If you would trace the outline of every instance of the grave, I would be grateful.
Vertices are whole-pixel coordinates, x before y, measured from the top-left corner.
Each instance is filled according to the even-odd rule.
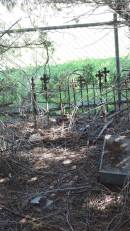
[[[104,139],[103,149],[100,162],[99,173],[99,179],[101,183],[108,184],[112,184],[123,185],[130,175],[130,132],[129,132],[125,135],[106,135]]]

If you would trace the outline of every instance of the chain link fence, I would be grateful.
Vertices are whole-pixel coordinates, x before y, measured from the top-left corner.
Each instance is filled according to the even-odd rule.
[[[8,40],[10,35],[11,43],[15,45],[10,47],[9,51],[4,54],[1,59],[1,90],[0,94],[1,104],[1,114],[3,111],[3,106],[13,105],[11,111],[19,113],[22,107],[24,111],[33,110],[33,100],[31,80],[33,77],[34,83],[34,89],[36,96],[35,98],[38,110],[49,112],[53,111],[63,113],[69,112],[75,108],[79,109],[79,112],[86,112],[90,115],[97,112],[99,107],[104,106],[104,111],[112,111],[118,110],[121,106],[129,108],[129,51],[129,30],[122,22],[115,24],[115,26],[118,25],[120,64],[120,75],[121,79],[120,84],[116,81],[118,79],[116,66],[117,56],[115,49],[117,43],[115,35],[114,22],[110,21],[103,24],[100,22],[96,25],[91,23],[78,25],[74,26],[71,24],[53,27],[44,27],[40,32],[34,28],[29,33],[26,30],[19,33],[18,30],[10,32],[6,35]],[[19,47],[15,41],[21,41],[22,39],[26,42],[26,46]],[[36,44],[35,39],[40,36],[42,42],[42,39],[46,38],[43,46],[43,43]],[[119,90],[121,94],[121,102],[119,102]],[[27,62],[29,67],[25,67]],[[6,85],[8,81],[9,89]],[[29,38],[33,43],[29,42]],[[7,49],[6,45],[4,48]]]

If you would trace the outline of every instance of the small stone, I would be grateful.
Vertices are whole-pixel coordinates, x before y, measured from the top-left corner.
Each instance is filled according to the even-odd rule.
[[[30,142],[38,142],[43,140],[43,137],[38,133],[34,133],[36,134],[31,135],[29,139]]]

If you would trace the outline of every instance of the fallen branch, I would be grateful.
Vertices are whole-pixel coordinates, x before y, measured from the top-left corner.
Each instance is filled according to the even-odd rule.
[[[67,202],[66,211],[67,209],[66,214],[66,219],[67,223],[69,226],[71,231],[74,231],[73,225],[71,224],[70,213],[69,205],[69,201],[67,198]],[[68,199],[69,197],[69,192],[68,194]]]
[[[100,132],[94,142],[95,144],[97,142],[100,137],[101,137],[104,132],[113,121],[113,119],[109,121],[105,124]]]
[[[60,188],[49,190],[45,192],[38,193],[38,196],[46,195],[50,193],[64,192],[72,191],[76,191],[82,189],[88,188],[88,185],[84,185],[86,186],[71,187],[64,188]]]
[[[114,113],[108,116],[107,119],[110,119],[120,114],[121,113],[126,111],[127,109],[126,108],[118,111],[117,111]]]
[[[61,188],[53,189],[43,192],[41,192],[37,193],[29,198],[28,199],[27,201],[22,208],[23,209],[27,207],[27,206],[30,202],[32,200],[36,197],[42,197],[46,196],[50,193],[54,193],[63,192],[65,193],[71,191],[76,191],[84,189],[86,189],[90,190],[91,189],[87,186],[89,185],[85,185],[83,186],[73,187]]]

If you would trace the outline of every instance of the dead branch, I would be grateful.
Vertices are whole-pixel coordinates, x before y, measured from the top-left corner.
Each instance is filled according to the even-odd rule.
[[[70,219],[70,215],[69,202],[69,191],[68,194],[67,201],[66,210],[67,208],[66,216],[66,220],[71,230],[72,231],[74,231],[73,225],[71,223]]]
[[[104,132],[113,121],[113,119],[109,121],[105,124],[100,132],[95,140],[96,143],[100,138]]]
[[[89,189],[88,185],[82,185],[84,186],[70,187],[64,188],[60,188],[49,190],[44,192],[40,192],[34,195],[30,198],[30,200],[34,198],[34,197],[48,195],[46,194],[55,193],[61,192],[65,193],[71,191],[75,191],[88,188]]]

